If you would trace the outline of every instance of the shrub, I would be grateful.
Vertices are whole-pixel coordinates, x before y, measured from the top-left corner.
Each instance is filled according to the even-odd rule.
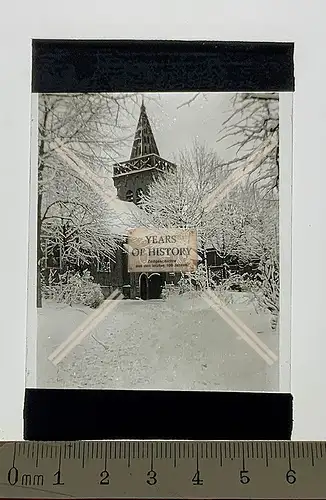
[[[279,271],[278,260],[271,254],[261,258],[257,271],[254,277],[247,274],[240,275],[236,273],[230,273],[228,278],[222,281],[218,288],[219,292],[222,296],[224,292],[234,290],[249,292],[253,297],[256,308],[269,313],[271,317],[270,323],[273,330],[276,330],[279,318]]]
[[[214,280],[212,278],[207,276],[207,272],[205,267],[203,264],[199,264],[196,270],[191,273],[182,273],[180,279],[177,284],[178,290],[179,290],[179,294],[197,291],[201,291],[207,288],[207,287],[212,289],[216,287]]]
[[[51,272],[46,284],[44,278],[42,284],[42,294],[44,298],[54,300],[60,303],[65,303],[70,305],[75,304],[82,304],[94,308],[98,307],[104,300],[104,297],[99,284],[94,283],[94,279],[91,275],[89,271],[86,270],[81,273],[77,272],[72,274],[72,273],[68,271],[62,274]]]

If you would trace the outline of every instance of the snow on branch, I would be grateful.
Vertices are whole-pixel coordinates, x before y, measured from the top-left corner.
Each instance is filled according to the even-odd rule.
[[[246,162],[253,162],[253,158],[260,153],[264,160],[258,167],[251,172],[252,181],[259,187],[268,191],[278,190],[279,170],[279,116],[278,107],[279,97],[277,93],[249,93],[241,94],[235,94],[231,100],[232,104],[232,110],[223,124],[223,129],[219,135],[218,142],[227,140],[229,144],[228,148],[234,151],[234,158],[225,162],[225,165],[236,169]],[[269,139],[273,140],[274,146],[266,156],[264,150],[266,143]]]

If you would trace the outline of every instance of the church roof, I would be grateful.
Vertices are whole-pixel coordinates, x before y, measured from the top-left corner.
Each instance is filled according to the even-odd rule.
[[[160,157],[158,149],[151,126],[150,122],[148,118],[144,102],[142,102],[139,119],[134,138],[134,140],[131,152],[130,160],[146,155],[150,154],[154,154]]]
[[[120,200],[117,197],[110,201],[109,205],[110,217],[110,226],[111,232],[117,236],[127,236],[128,230],[137,228],[142,227],[144,220],[145,215],[143,210],[133,203],[128,202]]]

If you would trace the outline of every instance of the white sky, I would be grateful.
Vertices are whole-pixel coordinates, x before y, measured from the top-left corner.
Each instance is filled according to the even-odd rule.
[[[230,143],[226,141],[218,142],[216,140],[222,128],[223,123],[232,110],[230,99],[234,95],[229,93],[209,93],[201,94],[191,103],[178,109],[180,105],[188,101],[196,95],[195,93],[180,93],[154,93],[144,94],[144,102],[157,144],[161,156],[168,160],[174,160],[180,150],[191,147],[195,139],[201,144],[205,143],[207,147],[216,150],[218,156],[224,159],[230,159],[235,152],[226,149]],[[129,158],[133,139],[130,137],[130,146],[126,147],[122,153],[121,161]],[[132,133],[134,133],[139,116],[140,108],[135,106],[133,111],[134,119]]]

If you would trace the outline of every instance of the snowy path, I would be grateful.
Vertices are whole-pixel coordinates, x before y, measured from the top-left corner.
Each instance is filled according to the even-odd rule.
[[[202,298],[185,298],[180,296],[166,301],[122,301],[92,333],[105,347],[91,337],[86,339],[78,346],[55,368],[46,358],[59,345],[86,316],[87,309],[77,311],[67,306],[45,307],[39,316],[38,387],[93,388],[109,388],[211,390],[278,390],[278,362],[269,367],[262,358],[237,335]],[[246,305],[230,306],[247,325],[277,354],[277,334],[270,331],[267,317],[258,315]]]

